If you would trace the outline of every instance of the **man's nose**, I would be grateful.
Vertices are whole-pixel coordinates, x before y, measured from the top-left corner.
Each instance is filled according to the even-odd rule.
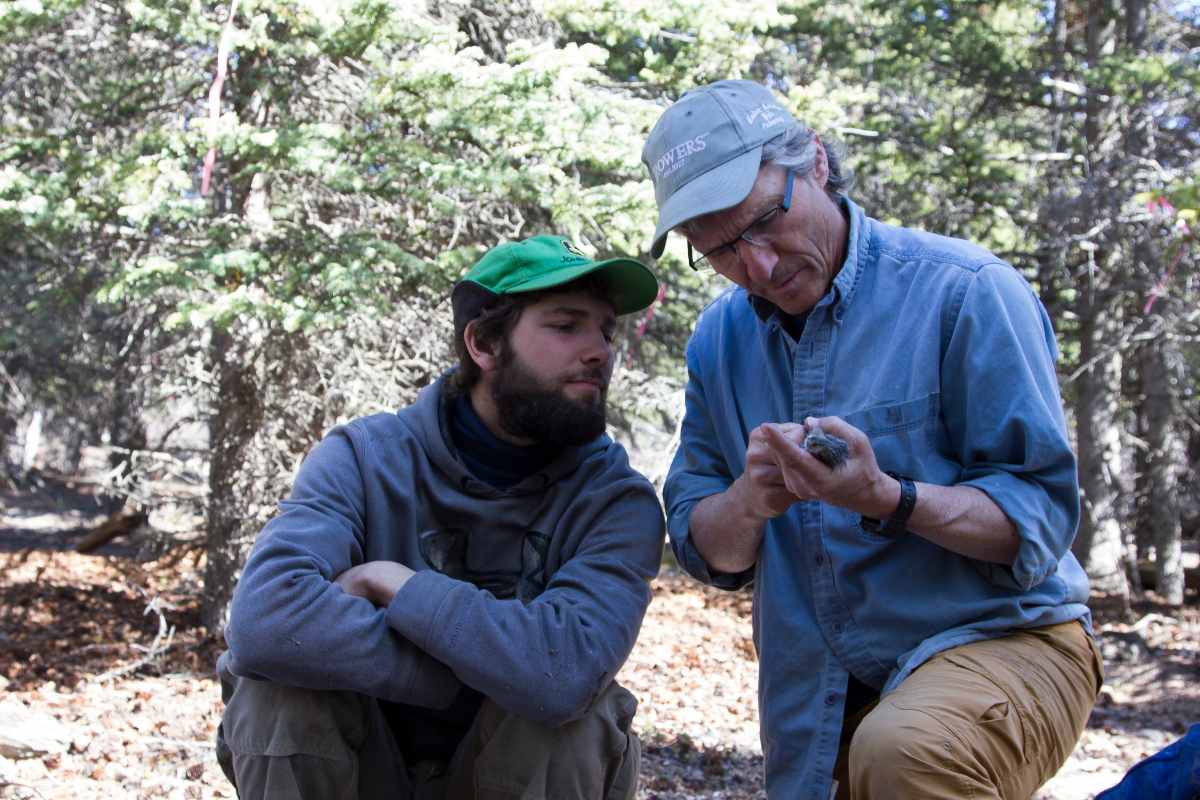
[[[612,359],[612,344],[602,331],[596,331],[589,339],[586,347],[581,355],[581,360],[589,364],[605,364]]]
[[[746,270],[747,276],[753,285],[765,286],[771,283],[774,269],[779,260],[773,248],[768,244],[756,245],[744,240],[738,240],[736,247],[738,256]]]

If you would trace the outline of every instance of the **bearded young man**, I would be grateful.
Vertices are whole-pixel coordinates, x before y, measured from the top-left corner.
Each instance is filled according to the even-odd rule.
[[[262,531],[236,590],[226,637],[230,648],[217,663],[226,709],[218,735],[218,761],[243,798],[510,798],[632,798],[636,788],[641,746],[630,728],[637,700],[612,680],[631,650],[650,599],[649,581],[658,570],[664,529],[661,509],[650,483],[629,467],[624,449],[605,435],[605,411],[616,316],[646,308],[657,294],[657,281],[641,263],[626,259],[592,262],[561,237],[541,236],[491,249],[456,286],[452,294],[458,367],[421,392],[413,406],[338,426],[308,455],[280,512]]]

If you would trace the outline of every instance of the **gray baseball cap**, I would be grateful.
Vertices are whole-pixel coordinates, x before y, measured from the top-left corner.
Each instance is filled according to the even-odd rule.
[[[659,217],[650,253],[655,259],[662,255],[668,232],[689,219],[736,206],[750,193],[759,172],[763,143],[781,134],[796,120],[767,87],[747,80],[724,80],[690,90],[664,112],[651,131],[643,149],[642,160],[649,170],[654,185]]]

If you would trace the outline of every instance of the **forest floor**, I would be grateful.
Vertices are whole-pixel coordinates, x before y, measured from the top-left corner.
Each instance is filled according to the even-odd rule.
[[[93,556],[74,553],[73,546],[106,513],[83,487],[51,481],[38,493],[0,492],[0,754],[0,783],[0,797],[84,800],[123,798],[228,798],[234,795],[216,763],[212,744],[222,707],[212,668],[220,648],[198,621],[198,589],[203,566],[196,550],[180,549],[150,560],[135,537],[108,545]],[[751,641],[750,595],[710,590],[664,566],[637,647],[618,678],[640,698],[636,726],[645,746],[639,795],[642,800],[739,799],[762,797],[762,759],[756,724],[757,663]],[[1061,772],[1035,796],[1041,800],[1082,800],[1115,783],[1131,765],[1180,737],[1200,716],[1200,609],[1193,593],[1182,612],[1156,603],[1152,595],[1135,605],[1135,622],[1122,621],[1107,598],[1094,596],[1093,606],[1108,681],[1080,742]],[[17,757],[5,729],[45,742],[43,754]]]

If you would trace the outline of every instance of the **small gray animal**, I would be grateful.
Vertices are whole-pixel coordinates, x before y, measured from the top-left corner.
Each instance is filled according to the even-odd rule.
[[[849,459],[849,448],[847,442],[837,436],[825,433],[818,425],[814,425],[809,431],[803,442],[803,448],[831,469],[837,469]]]

